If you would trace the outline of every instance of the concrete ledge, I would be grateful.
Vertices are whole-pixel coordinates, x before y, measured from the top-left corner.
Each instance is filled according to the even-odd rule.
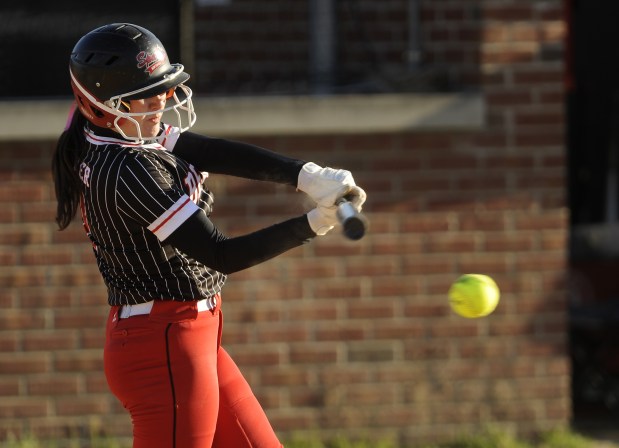
[[[240,136],[382,133],[422,130],[478,130],[484,126],[485,120],[483,97],[479,94],[410,94],[286,97],[197,98],[194,103],[198,119],[193,131],[214,136],[229,137]],[[64,127],[70,100],[0,101],[0,140],[37,140],[56,139]]]

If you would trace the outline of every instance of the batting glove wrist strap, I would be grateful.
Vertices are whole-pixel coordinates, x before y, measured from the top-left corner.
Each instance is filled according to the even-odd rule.
[[[318,235],[324,235],[332,229],[338,223],[337,212],[337,207],[335,206],[327,207],[319,206],[307,212],[307,216],[311,229]]]
[[[346,170],[321,167],[312,162],[307,162],[302,168],[299,173],[298,178],[297,188],[307,194],[320,206],[330,207],[335,204],[335,201],[346,194],[355,184],[352,174]]]

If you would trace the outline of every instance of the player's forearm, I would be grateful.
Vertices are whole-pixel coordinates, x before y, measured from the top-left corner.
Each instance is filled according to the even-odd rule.
[[[164,243],[169,244],[192,258],[217,271],[228,274],[246,269],[275,257],[289,250],[302,245],[317,235],[312,230],[305,215],[285,221],[243,236],[226,238],[201,211],[191,217],[166,239]]]
[[[189,132],[184,132],[179,138],[173,150],[176,155],[190,163],[200,171],[207,171],[213,173],[231,175],[250,179],[275,182],[290,185],[296,187],[299,173],[305,162],[251,144],[229,140],[212,138]]]

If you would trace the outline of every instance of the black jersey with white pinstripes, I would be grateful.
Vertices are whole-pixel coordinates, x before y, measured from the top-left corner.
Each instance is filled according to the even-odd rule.
[[[206,298],[219,293],[226,279],[226,275],[209,268],[165,243],[165,239],[190,217],[201,209],[209,216],[213,200],[212,195],[204,185],[207,173],[197,172],[192,165],[176,157],[171,150],[178,135],[169,127],[157,143],[138,144],[121,139],[118,135],[85,129],[88,148],[80,164],[80,177],[84,185],[81,210],[84,227],[92,243],[98,266],[108,290],[109,305],[135,304],[155,299],[185,301]]]

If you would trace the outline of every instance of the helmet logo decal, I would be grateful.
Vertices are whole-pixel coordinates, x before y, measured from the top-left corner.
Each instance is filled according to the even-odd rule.
[[[166,59],[166,54],[164,50],[160,48],[156,48],[153,52],[141,51],[136,57],[138,63],[137,67],[152,75],[155,70],[165,63]]]

